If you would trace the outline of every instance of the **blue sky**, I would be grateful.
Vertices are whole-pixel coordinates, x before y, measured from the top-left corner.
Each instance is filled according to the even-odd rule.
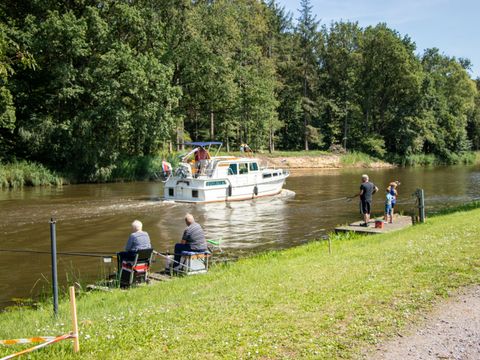
[[[449,56],[461,57],[470,59],[473,65],[470,73],[473,78],[480,77],[480,0],[380,0],[311,0],[313,12],[322,24],[329,24],[333,21],[345,20],[356,21],[363,27],[383,22],[403,35],[408,35],[417,44],[417,53],[422,53],[425,48],[438,47],[441,52]],[[293,14],[295,19],[298,19],[299,0],[277,0],[278,3]]]

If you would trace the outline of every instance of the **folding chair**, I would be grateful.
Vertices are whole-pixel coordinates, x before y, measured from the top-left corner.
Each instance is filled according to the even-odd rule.
[[[153,253],[153,249],[144,249],[142,250],[126,252],[121,252],[117,254],[118,267],[118,280],[121,288],[127,288],[134,284],[148,281],[148,275],[152,261]]]

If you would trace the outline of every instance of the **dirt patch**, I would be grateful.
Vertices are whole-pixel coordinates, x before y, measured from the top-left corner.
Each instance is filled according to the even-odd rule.
[[[283,168],[322,168],[326,169],[347,168],[387,168],[396,167],[393,165],[385,162],[377,161],[379,162],[365,163],[361,162],[351,165],[352,164],[346,165],[342,164],[340,155],[330,154],[332,155],[307,156],[285,157],[270,158],[265,156],[257,156],[262,162],[266,162],[271,166]]]
[[[395,338],[378,346],[375,352],[364,357],[373,360],[387,359],[391,360],[416,359],[428,360],[433,359],[458,359],[467,360],[480,359],[480,284],[472,287],[462,289],[458,294],[438,305],[433,312],[425,316],[425,320],[414,328],[405,330],[404,334],[400,334]]]

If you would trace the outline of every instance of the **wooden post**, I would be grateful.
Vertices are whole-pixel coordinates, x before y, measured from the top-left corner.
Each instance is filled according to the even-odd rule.
[[[328,240],[328,244],[329,254],[331,254],[331,238],[329,235]]]
[[[79,338],[78,326],[77,317],[76,305],[75,296],[75,290],[74,286],[69,287],[70,297],[71,316],[72,320],[73,331],[74,339],[73,337],[74,345],[74,352],[76,353],[80,351]]]
[[[419,221],[420,223],[424,223],[425,221],[425,209],[424,194],[424,190],[422,189],[417,189],[415,194],[416,194],[418,201],[419,217]]]

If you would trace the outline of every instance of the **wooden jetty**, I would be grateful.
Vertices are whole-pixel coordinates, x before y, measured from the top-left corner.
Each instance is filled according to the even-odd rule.
[[[348,232],[352,232],[364,234],[380,234],[387,233],[403,229],[412,226],[412,220],[410,216],[395,215],[394,218],[393,223],[384,223],[382,228],[375,228],[375,219],[372,219],[369,223],[367,228],[359,225],[363,223],[363,221],[359,221],[349,224],[350,225],[339,226],[335,228],[335,233]]]

